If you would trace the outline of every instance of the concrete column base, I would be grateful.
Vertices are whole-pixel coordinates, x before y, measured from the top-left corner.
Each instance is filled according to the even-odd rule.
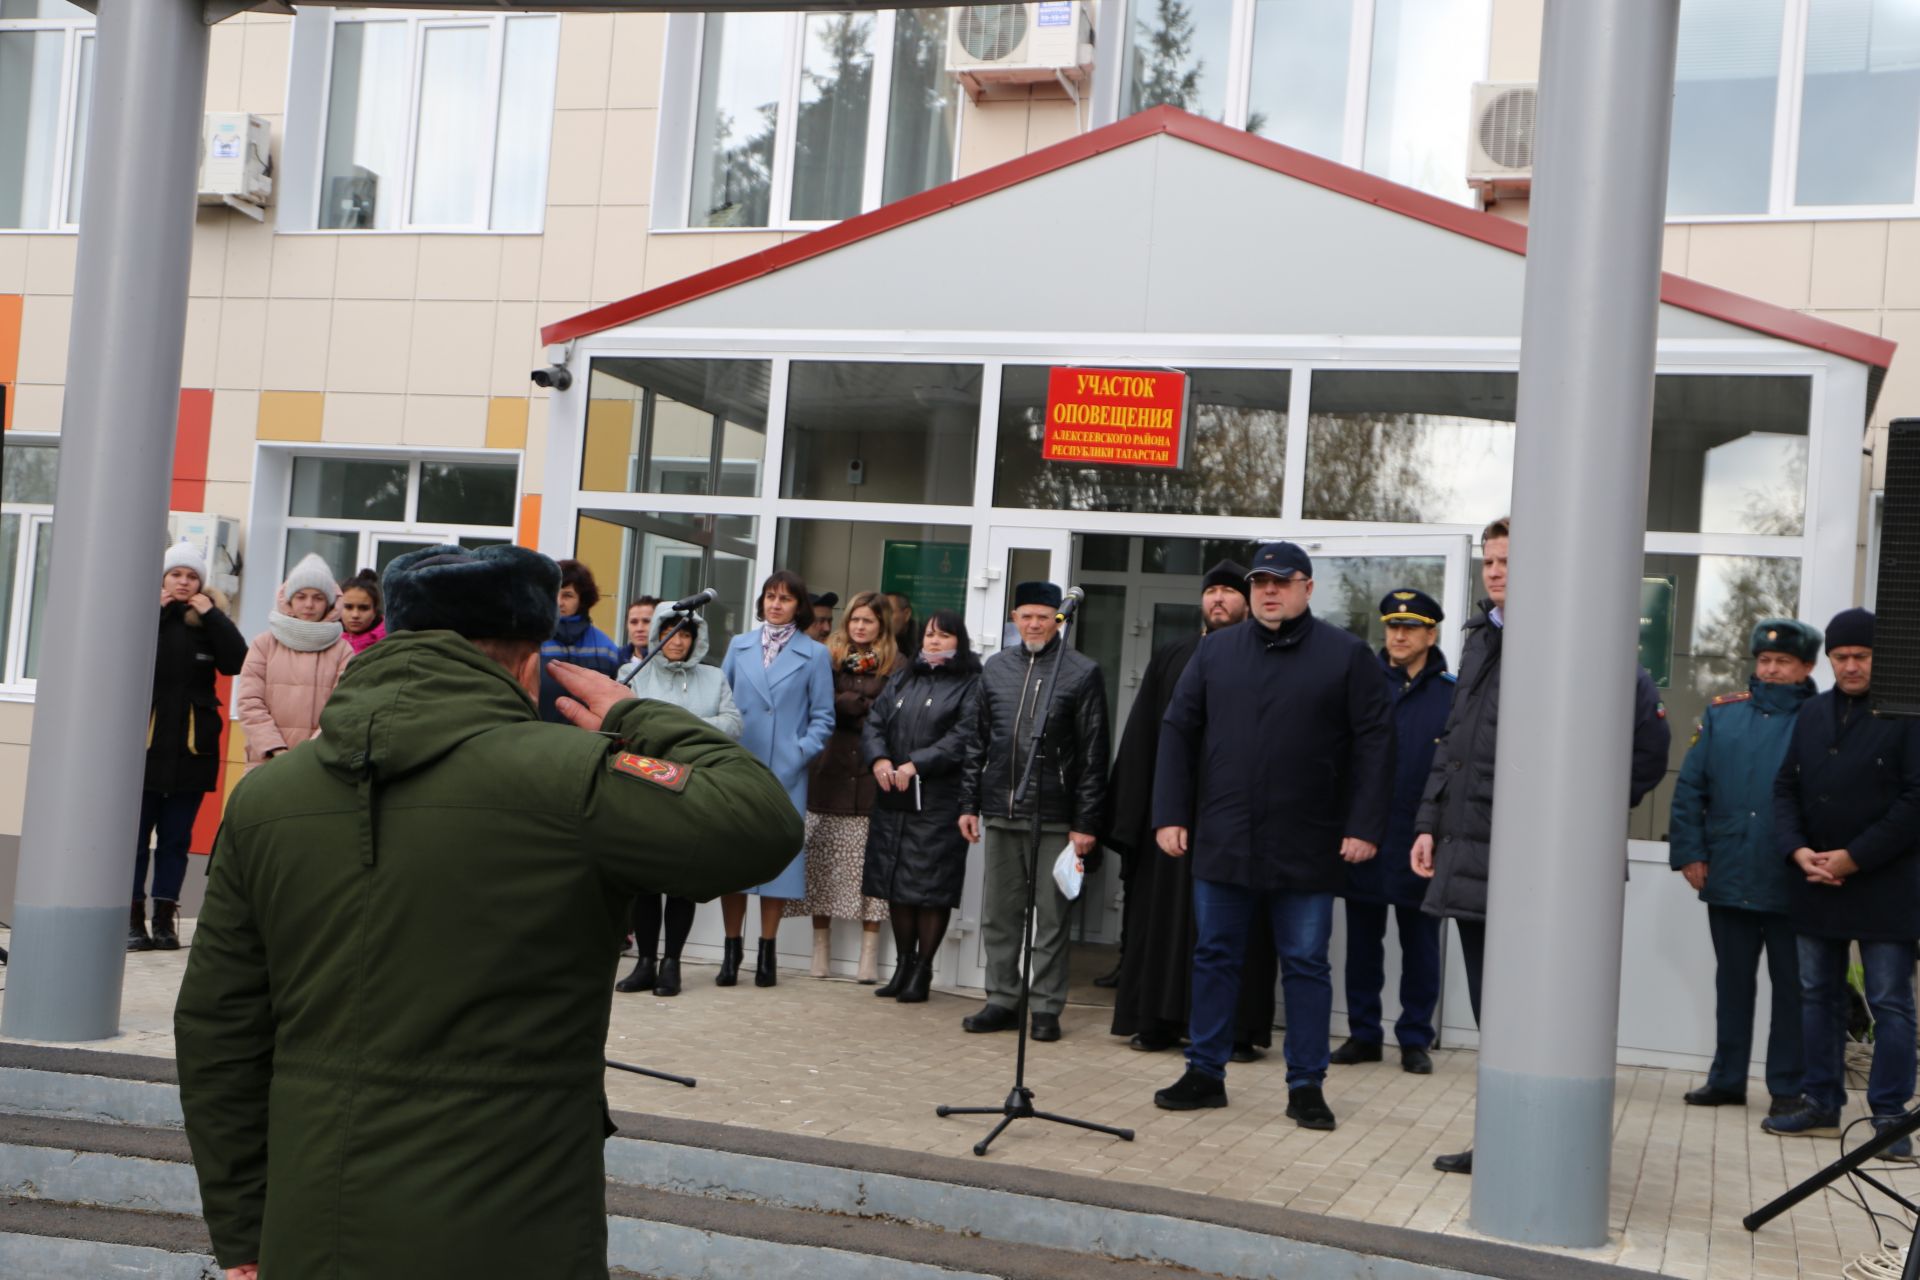
[[[1483,1059],[1478,1074],[1474,1171],[1470,1221],[1475,1230],[1509,1241],[1580,1248],[1602,1246],[1609,1239],[1609,1186],[1615,1080],[1613,1074],[1595,1078],[1524,1075],[1487,1067]]]
[[[124,948],[130,910],[125,904],[102,908],[22,905],[14,907],[6,999],[0,1014],[0,1033],[11,1038],[56,1042],[70,1042],[108,1039],[119,1033]]]

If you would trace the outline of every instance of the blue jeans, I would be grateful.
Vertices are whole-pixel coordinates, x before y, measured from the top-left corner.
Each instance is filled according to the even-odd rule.
[[[1284,1050],[1289,1088],[1321,1084],[1327,1072],[1332,1001],[1329,954],[1334,894],[1259,890],[1196,878],[1192,881],[1196,934],[1187,1064],[1194,1070],[1224,1081],[1233,1040],[1240,985],[1251,924],[1257,910],[1268,912],[1279,964],[1286,1015]]]
[[[132,896],[133,902],[145,902],[150,840],[158,836],[152,852],[153,875],[152,896],[157,901],[178,902],[186,873],[193,828],[204,793],[196,792],[161,793],[143,790]]]
[[[1744,1094],[1747,1088],[1752,1046],[1757,967],[1764,951],[1771,981],[1771,1023],[1766,1062],[1766,1077],[1769,1094],[1777,1098],[1798,1098],[1802,1093],[1804,1066],[1801,991],[1797,941],[1787,915],[1709,905],[1708,917],[1716,961],[1716,1053],[1707,1077],[1709,1086]]]
[[[1395,1026],[1396,1041],[1401,1047],[1428,1048],[1436,1041],[1432,1020],[1441,985],[1439,948],[1442,920],[1423,914],[1418,905],[1392,907],[1403,959],[1399,992],[1401,1012]],[[1349,900],[1344,904],[1347,928],[1345,978],[1350,1033],[1354,1039],[1375,1044],[1383,1043],[1382,996],[1385,981],[1384,944],[1389,906]]]
[[[1859,944],[1863,964],[1866,1001],[1874,1019],[1875,1043],[1867,1090],[1870,1111],[1879,1117],[1905,1112],[1915,1090],[1916,1072],[1915,990],[1914,985],[1915,942],[1863,942]],[[1846,978],[1850,952],[1847,940],[1802,936],[1797,940],[1801,981],[1805,1069],[1803,1093],[1814,1105],[1825,1111],[1839,1111],[1846,1102],[1844,1062],[1848,1000]]]

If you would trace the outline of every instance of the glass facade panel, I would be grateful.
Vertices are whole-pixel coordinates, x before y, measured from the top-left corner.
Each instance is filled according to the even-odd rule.
[[[1188,441],[1185,467],[1174,469],[1050,462],[1042,459],[1048,367],[1007,365],[1003,371],[995,475],[994,505],[1030,509],[1275,516],[1281,511],[1290,376],[1286,370],[1189,369]]]
[[[749,518],[733,521],[731,528],[742,536],[733,536],[711,516],[589,510],[577,522],[575,556],[592,567],[603,589],[603,599],[591,616],[608,635],[623,636],[626,603],[645,594],[673,601],[712,586],[720,595],[701,614],[712,629],[707,662],[718,666],[731,639],[754,625],[753,606],[758,583],[752,578],[757,547],[757,523]]]
[[[514,502],[519,468],[512,465],[431,462],[422,462],[416,521],[425,524],[511,526],[514,521]]]
[[[54,500],[58,472],[59,450],[53,446],[25,446],[11,442],[0,454],[0,502],[51,505]],[[17,432],[12,439],[18,440]]]
[[[1160,537],[1142,538],[1142,569],[1143,573],[1198,577],[1222,560],[1231,560],[1242,565],[1251,565],[1258,544],[1250,541]]]
[[[59,120],[66,35],[63,31],[0,31],[0,228],[42,228],[49,225],[58,161]]]
[[[1915,198],[1916,151],[1920,149],[1920,5],[1911,0],[1808,0],[1795,201],[1801,205],[1908,204]]]
[[[292,517],[396,521],[405,520],[409,466],[404,462],[303,457],[293,460],[290,511]]]
[[[542,226],[558,52],[559,21],[552,18],[516,18],[507,20],[493,162],[490,227],[499,231],[536,231]]]
[[[1692,727],[1714,696],[1744,690],[1753,667],[1747,646],[1753,625],[1765,617],[1798,615],[1802,571],[1799,559],[1725,556],[1650,555],[1644,560],[1646,576],[1672,579],[1675,589],[1670,681],[1662,691],[1672,733],[1668,775],[1630,815],[1629,835],[1633,839],[1664,841],[1667,837],[1673,786],[1690,742]]]
[[[1314,556],[1315,587],[1310,606],[1317,617],[1364,640],[1377,651],[1384,645],[1384,628],[1379,619],[1379,602],[1390,591],[1409,588],[1422,591],[1438,599],[1445,599],[1446,562],[1444,556],[1329,556]]]
[[[972,501],[982,370],[978,365],[794,361],[790,367],[781,497],[868,502],[920,502],[961,506]]]
[[[1303,514],[1309,519],[1479,525],[1510,508],[1516,374],[1494,372],[1318,370],[1313,373]]]
[[[1808,459],[1811,381],[1806,377],[1692,375],[1663,375],[1657,378],[1647,528],[1660,531],[1795,536],[1803,533]]]
[[[1354,0],[1255,0],[1246,130],[1336,160],[1343,152]]]
[[[1233,0],[1143,0],[1136,6],[1128,51],[1123,114],[1133,114],[1155,106],[1170,105],[1216,120],[1224,118],[1227,80],[1232,51]]]
[[[757,495],[764,456],[771,368],[768,361],[604,358],[592,362],[582,458],[581,488],[601,492],[646,492],[748,496]]]
[[[51,522],[38,522],[30,582],[25,647],[21,674],[27,680],[37,679],[38,664],[42,651],[42,635],[47,616],[47,598],[51,577],[51,556],[53,544],[53,528]]]
[[[869,12],[808,14],[802,28],[803,54],[796,116],[791,216],[796,220],[838,220],[861,211],[873,77],[875,16]]]
[[[406,129],[394,125],[409,118],[412,77],[408,68],[408,25],[395,21],[338,23],[333,29],[333,53],[320,190],[319,227],[395,229],[401,222],[401,198],[407,151]]]
[[[73,109],[73,126],[65,219],[67,223],[77,224],[80,214],[87,140],[89,128],[94,59],[95,39],[88,37],[80,40],[75,75],[75,97]]]
[[[288,530],[286,550],[281,569],[282,578],[297,563],[309,554],[318,554],[333,573],[337,581],[345,581],[359,570],[361,534],[357,531],[338,531],[295,528]]]
[[[882,200],[886,204],[951,180],[954,172],[953,146],[959,111],[959,82],[947,73],[945,63],[949,16],[948,9],[906,9],[897,12],[887,127]]]
[[[0,682],[8,678],[13,618],[13,602],[24,518],[16,513],[0,514]]]
[[[1681,7],[1668,188],[1669,215],[1763,213],[1769,208],[1777,90],[1785,0],[1685,0]]]
[[[938,609],[947,608],[966,614],[971,532],[969,526],[842,520],[781,519],[777,525],[774,564],[800,573],[812,593],[838,592],[841,603],[836,621],[843,617],[846,604],[858,592],[875,590],[906,595],[919,622]]]
[[[787,14],[735,12],[709,15],[705,18],[701,70],[694,135],[694,155],[688,223],[692,227],[767,226],[770,215],[774,149],[785,60]]]
[[[1375,0],[1363,168],[1367,171],[1447,199],[1465,203],[1473,199],[1464,177],[1464,141],[1473,83],[1481,78],[1485,67],[1490,0]]]

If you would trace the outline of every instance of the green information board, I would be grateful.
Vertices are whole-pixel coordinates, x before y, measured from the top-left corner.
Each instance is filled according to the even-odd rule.
[[[950,609],[964,614],[966,608],[969,553],[968,544],[888,540],[884,543],[880,591],[905,595],[911,601],[915,616],[922,620],[938,609]]]
[[[1649,671],[1657,687],[1666,688],[1670,682],[1673,649],[1676,578],[1669,576],[1642,578],[1638,662]]]

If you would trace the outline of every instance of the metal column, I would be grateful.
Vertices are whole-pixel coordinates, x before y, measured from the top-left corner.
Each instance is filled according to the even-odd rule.
[[[182,361],[209,36],[200,0],[100,0],[61,444],[49,608],[69,623],[44,656],[38,685],[7,989],[0,1029],[9,1037],[54,1041],[100,1039],[117,1033],[155,637],[148,610],[157,606]]]
[[[1509,600],[1497,766],[1471,1222],[1476,1229],[1510,1240],[1579,1247],[1607,1240],[1630,752],[1662,241],[1679,0],[1548,0],[1543,37],[1540,104],[1519,377]],[[1568,599],[1580,602],[1579,644],[1567,640]]]

